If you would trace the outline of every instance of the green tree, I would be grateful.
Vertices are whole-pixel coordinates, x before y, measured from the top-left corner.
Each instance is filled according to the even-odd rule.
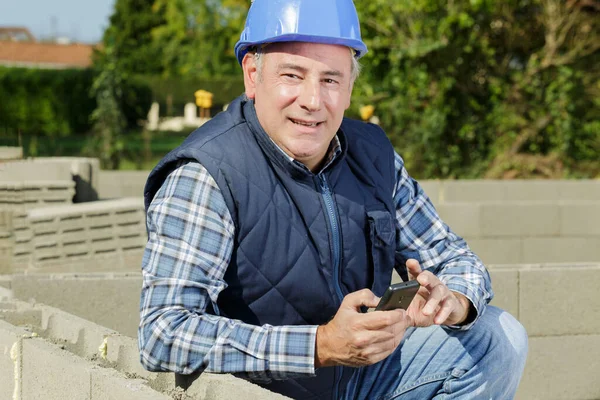
[[[103,168],[108,169],[118,169],[123,145],[121,137],[127,125],[122,108],[124,74],[117,60],[116,53],[111,41],[109,39],[108,46],[104,48],[103,52],[98,54],[96,63],[97,73],[90,92],[96,99],[97,106],[91,115],[94,137],[89,143],[86,151],[87,155],[99,157]]]
[[[113,49],[119,68],[132,74],[142,74],[163,73],[163,66],[161,59],[162,50],[153,39],[152,34],[153,29],[165,23],[165,18],[161,13],[153,11],[154,0],[116,0],[113,13],[110,18],[110,24],[104,34],[103,41],[105,46],[109,45],[108,40]]]
[[[586,160],[594,162],[598,149],[597,66],[600,41],[597,11],[587,9],[577,2],[564,2],[557,0],[453,0],[422,0],[391,2],[384,0],[356,0],[356,5],[362,18],[363,34],[371,51],[364,58],[364,73],[356,87],[355,105],[373,104],[384,127],[414,173],[421,177],[481,176],[486,173],[490,177],[538,175],[560,177],[571,166]]]
[[[239,67],[233,51],[234,45],[239,38],[249,4],[249,0],[155,0],[153,11],[164,16],[166,22],[152,30],[152,35],[157,46],[162,49],[163,68],[167,76],[186,76],[192,78],[221,77],[239,73]]]

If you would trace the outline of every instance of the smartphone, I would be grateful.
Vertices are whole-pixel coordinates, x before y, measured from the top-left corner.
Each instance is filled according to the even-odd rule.
[[[385,311],[400,308],[406,310],[417,293],[419,289],[420,285],[416,280],[409,281],[390,285],[382,297],[375,310],[376,311]]]

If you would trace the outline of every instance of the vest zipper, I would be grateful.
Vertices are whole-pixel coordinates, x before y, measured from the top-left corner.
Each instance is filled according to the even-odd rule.
[[[332,194],[329,187],[326,179],[324,175],[319,175],[321,182],[322,196],[326,206],[329,223],[332,231],[333,243],[333,266],[334,268],[333,273],[334,277],[333,281],[335,290],[341,303],[343,299],[343,294],[340,285],[340,275],[339,271],[340,267],[340,235],[337,214],[334,203]]]
[[[318,174],[321,182],[321,192],[326,206],[329,223],[332,232],[333,244],[333,282],[336,293],[341,303],[343,300],[343,295],[340,284],[340,235],[338,223],[338,218],[332,194],[327,182],[326,177],[322,174]],[[342,376],[343,370],[341,366],[335,367],[334,379],[335,381],[333,395],[334,400],[338,399],[339,395],[339,386]]]

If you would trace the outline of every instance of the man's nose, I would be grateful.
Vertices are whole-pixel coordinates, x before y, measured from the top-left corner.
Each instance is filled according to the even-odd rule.
[[[308,111],[318,111],[321,107],[322,102],[321,93],[321,86],[319,80],[315,81],[307,79],[303,83],[301,92],[299,98],[299,102],[301,107]]]

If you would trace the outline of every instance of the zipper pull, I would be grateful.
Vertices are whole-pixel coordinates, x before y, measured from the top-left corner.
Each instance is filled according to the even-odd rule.
[[[326,181],[325,177],[323,175],[319,175],[321,176],[319,177],[321,182],[321,188],[325,194],[329,194],[329,188]]]

